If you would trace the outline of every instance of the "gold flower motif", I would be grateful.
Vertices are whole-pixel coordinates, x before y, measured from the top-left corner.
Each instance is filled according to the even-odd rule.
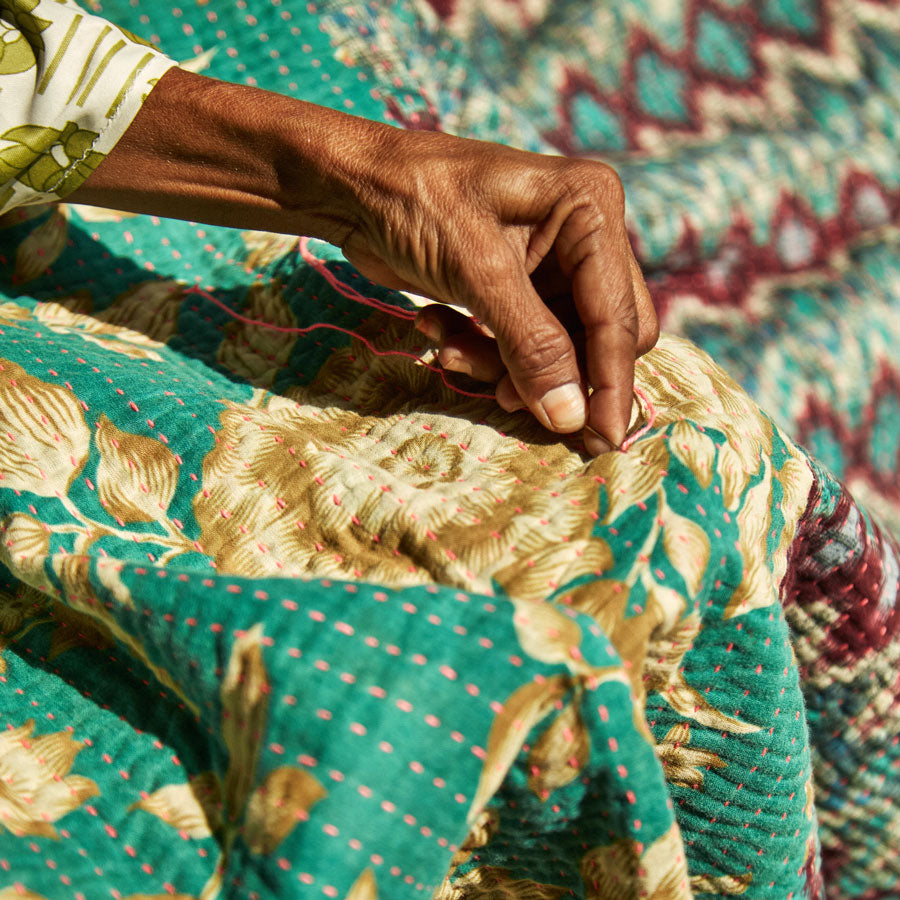
[[[45,611],[47,598],[43,595],[31,588],[26,587],[14,593],[0,592],[0,638],[9,638],[29,619],[39,615]]]
[[[697,611],[693,611],[666,631],[657,631],[647,646],[643,669],[644,690],[648,693],[655,691],[678,713],[706,726],[739,734],[752,733],[759,730],[759,726],[743,722],[722,712],[711,704],[704,695],[688,684],[681,670],[681,662],[701,630],[701,619]]]
[[[0,825],[19,837],[25,835],[58,838],[58,833],[52,823],[76,809],[88,799],[101,793],[95,782],[83,776],[69,774],[75,758],[84,745],[72,739],[66,731],[34,737],[34,720],[28,720],[24,725],[0,733]]]
[[[97,316],[87,314],[79,310],[80,305],[83,309],[83,304],[61,301],[39,303],[34,309],[34,316],[51,330],[57,333],[77,335],[87,342],[92,343],[105,349],[134,358],[149,359],[159,362],[162,358],[155,350],[163,345],[158,342],[135,330],[119,325],[109,324]]]
[[[245,261],[246,269],[264,268],[297,248],[299,239],[295,236],[259,231],[243,231],[241,237],[245,248],[248,252]]]
[[[31,311],[25,307],[20,306],[13,302],[4,302],[0,304],[0,324],[7,326],[18,327],[18,323],[31,318]]]
[[[592,849],[582,857],[581,874],[584,882],[586,900],[620,900],[638,898],[649,900],[690,900],[692,893],[689,887],[686,859],[678,826],[673,823],[667,832],[647,847],[631,839],[623,838],[612,844]]]
[[[448,876],[433,896],[433,900],[499,900],[499,898],[516,898],[516,900],[557,900],[570,894],[569,888],[542,883],[529,879],[515,879],[508,870],[497,867],[485,866],[471,870],[461,877],[451,882]]]
[[[269,387],[287,362],[298,337],[297,333],[288,331],[277,331],[267,327],[239,321],[231,321],[225,327],[224,336],[217,353],[217,361],[230,371],[248,380],[255,385]],[[283,296],[280,283],[272,282],[265,284],[254,284],[247,291],[247,303],[241,312],[248,318],[283,328],[296,328],[297,322]]]
[[[185,286],[172,279],[154,279],[134,285],[118,296],[110,306],[93,314],[95,319],[116,330],[108,332],[126,340],[129,336],[137,333],[145,337],[151,347],[160,347],[170,339],[177,329],[178,317],[185,295]]]
[[[218,571],[255,575],[275,573],[365,578],[395,585],[441,581],[474,590],[490,591],[494,577],[512,593],[542,597],[572,577],[596,570],[610,561],[604,542],[591,537],[599,483],[584,475],[581,459],[559,443],[538,450],[462,419],[421,413],[413,424],[403,413],[383,420],[333,408],[321,409],[272,396],[259,408],[229,405],[221,414],[217,443],[204,460],[202,489],[194,499],[194,512],[202,529],[201,544],[215,559]],[[540,578],[519,584],[516,579],[525,572]],[[515,569],[508,568],[513,558],[522,559]]]
[[[655,748],[658,757],[663,765],[665,777],[668,782],[684,787],[697,788],[703,784],[704,772],[708,767],[723,768],[728,766],[716,753],[690,746],[690,727],[684,723],[679,723],[671,728]]]
[[[656,410],[655,425],[661,427],[687,420],[703,429],[709,428],[725,433],[726,441],[718,449],[716,469],[723,482],[723,498],[727,509],[733,510],[752,476],[758,471],[761,457],[772,452],[773,426],[743,390],[701,350],[685,339],[665,334],[655,348],[636,363],[636,382]],[[708,482],[707,467],[711,465],[711,447],[702,437],[692,436],[684,426],[676,426],[669,439],[671,451],[693,470],[700,483]]]
[[[173,498],[178,478],[179,467],[171,450],[159,441],[152,438],[123,431],[114,425],[104,414],[100,414],[94,441],[101,454],[96,477],[99,497],[107,511],[122,523],[148,522],[166,518],[166,511]]]
[[[747,872],[738,875],[717,875],[703,874],[692,876],[690,881],[692,890],[696,893],[707,893],[722,896],[735,896],[743,894],[752,883],[753,877],[751,873]]]
[[[40,276],[58,259],[65,247],[68,235],[68,212],[64,206],[56,206],[45,220],[36,226],[19,244],[16,253],[14,280],[21,285]]]
[[[3,539],[0,543],[0,558],[12,572],[24,581],[31,583],[41,578],[44,570],[44,563],[48,554],[51,535],[50,527],[25,513],[15,512],[5,519],[0,529]]]
[[[87,459],[90,442],[90,432],[84,420],[82,409],[74,396],[64,388],[43,381],[29,374],[20,365],[0,358],[0,486],[34,493],[47,498],[66,494],[72,481],[80,472]]]

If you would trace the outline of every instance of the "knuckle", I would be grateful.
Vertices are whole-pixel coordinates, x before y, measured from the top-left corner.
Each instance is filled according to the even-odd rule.
[[[624,186],[618,173],[609,166],[602,165],[602,175],[598,177],[598,188],[610,208],[617,213],[624,214],[625,202],[625,193]]]
[[[574,363],[570,342],[564,334],[556,330],[543,329],[533,331],[527,342],[521,345],[516,361],[517,374],[526,380],[532,380],[557,373]]]
[[[571,162],[567,170],[567,193],[576,203],[588,201],[594,204],[599,200],[607,211],[613,213],[624,212],[625,194],[623,183],[616,170],[604,163],[588,160],[576,160]]]

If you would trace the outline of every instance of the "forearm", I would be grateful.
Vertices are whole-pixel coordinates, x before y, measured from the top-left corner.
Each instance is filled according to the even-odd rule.
[[[395,129],[259,89],[222,82],[175,68],[168,71],[152,91],[124,136],[83,186],[67,198],[74,202],[228,226],[320,237],[339,244],[352,227],[359,190],[365,190],[363,172]]]

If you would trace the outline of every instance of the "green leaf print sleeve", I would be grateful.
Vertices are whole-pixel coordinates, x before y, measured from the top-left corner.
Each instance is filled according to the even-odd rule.
[[[81,185],[128,128],[153,85],[175,62],[138,37],[88,12],[69,0],[0,0],[0,214],[24,204],[60,199]]]

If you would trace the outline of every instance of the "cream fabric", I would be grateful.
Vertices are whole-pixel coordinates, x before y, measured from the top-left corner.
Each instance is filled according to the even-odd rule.
[[[23,204],[59,199],[78,188],[126,131],[153,85],[175,62],[134,35],[90,13],[70,0],[0,0],[0,214]]]

